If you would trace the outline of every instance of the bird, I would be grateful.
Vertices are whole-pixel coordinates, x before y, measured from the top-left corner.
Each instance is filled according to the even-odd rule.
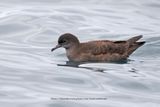
[[[61,47],[65,48],[66,52],[66,56],[68,57],[69,61],[76,62],[117,62],[123,60],[127,60],[128,58],[136,49],[145,44],[145,41],[141,41],[139,42],[137,41],[143,37],[142,35],[135,36],[127,40],[119,40],[115,41],[111,40],[96,40],[92,41],[84,42],[81,43],[78,38],[74,35],[70,33],[65,33],[61,35],[60,36],[58,39],[58,43],[55,47],[51,49],[51,51],[55,51],[57,49]]]

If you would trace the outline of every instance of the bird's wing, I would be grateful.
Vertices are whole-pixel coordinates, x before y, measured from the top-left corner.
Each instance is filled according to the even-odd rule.
[[[108,54],[124,54],[126,51],[128,46],[126,41],[112,41],[104,40],[102,41],[94,41],[85,43],[82,45],[83,51],[84,49],[86,53],[91,53],[93,55]],[[87,47],[84,46],[87,45]]]

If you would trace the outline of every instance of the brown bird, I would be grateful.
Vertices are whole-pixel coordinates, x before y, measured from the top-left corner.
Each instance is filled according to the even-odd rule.
[[[137,42],[141,37],[142,39],[142,35],[136,36],[131,38],[127,40],[119,41],[103,40],[91,41],[83,43],[80,43],[80,42],[77,37],[72,34],[68,33],[64,33],[66,34],[61,35],[58,40],[58,45],[50,50],[53,51],[58,48],[62,47],[66,49],[66,54],[68,58],[70,61],[79,62],[114,62],[124,60],[126,60],[134,51],[145,43],[145,41]]]

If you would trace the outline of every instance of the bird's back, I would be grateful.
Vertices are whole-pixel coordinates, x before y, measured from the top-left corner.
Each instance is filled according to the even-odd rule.
[[[134,37],[128,40],[124,41],[114,41],[104,40],[94,41],[83,43],[81,43],[79,49],[78,48],[79,52],[78,52],[79,54],[79,60],[86,61],[115,61],[127,59],[129,56],[131,54],[139,47],[143,45],[146,42],[135,42],[141,38],[143,37],[141,36],[138,36]]]

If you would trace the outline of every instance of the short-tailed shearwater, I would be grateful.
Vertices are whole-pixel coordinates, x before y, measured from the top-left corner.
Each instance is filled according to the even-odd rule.
[[[69,60],[69,61],[80,62],[114,62],[122,60],[126,60],[134,51],[145,43],[145,41],[136,42],[141,38],[142,38],[142,35],[136,36],[131,38],[127,40],[114,41],[108,40],[100,40],[92,41],[81,43],[80,42],[77,37],[72,34],[68,33],[65,33],[59,37],[57,46],[51,49],[53,50],[50,51],[53,51],[58,48],[62,47],[66,49],[66,54]]]

